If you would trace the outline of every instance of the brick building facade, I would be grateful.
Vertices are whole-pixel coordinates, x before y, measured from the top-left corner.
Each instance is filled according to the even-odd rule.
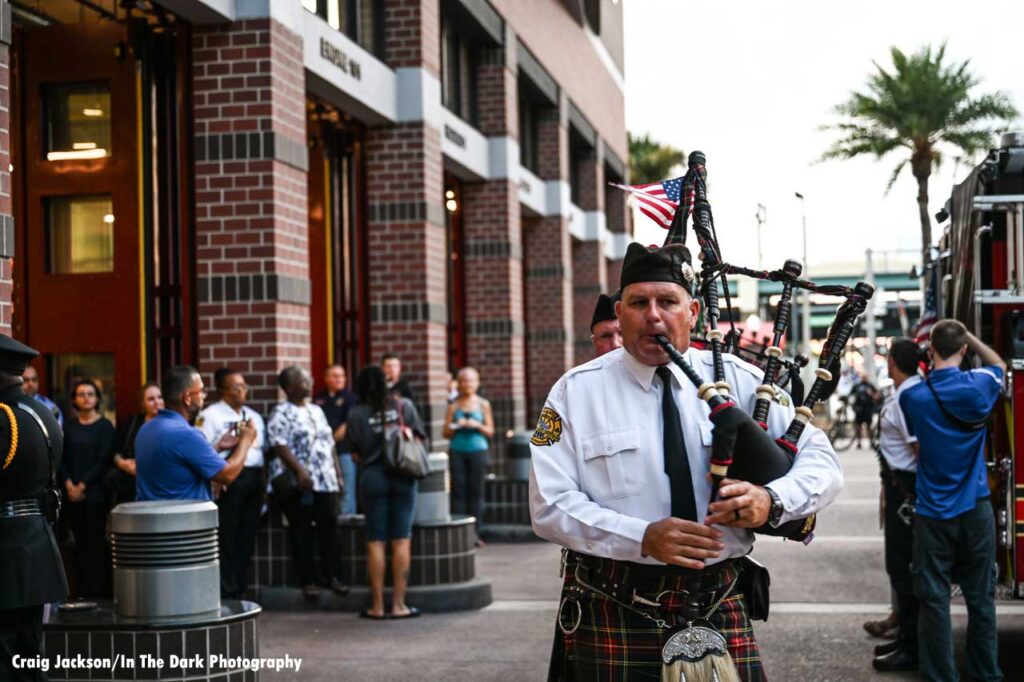
[[[208,378],[222,364],[242,369],[264,408],[277,400],[276,374],[293,362],[320,372],[329,362],[341,362],[352,373],[386,353],[397,353],[435,436],[440,436],[450,370],[468,364],[478,367],[501,434],[530,426],[551,384],[568,368],[591,357],[588,320],[598,293],[614,289],[630,229],[625,199],[606,184],[626,179],[620,5],[610,0],[164,0],[150,12],[53,0],[31,8],[14,3],[14,34],[0,49],[0,326],[44,351],[43,382],[56,396],[78,375],[98,376],[112,393],[107,410],[123,417],[134,410],[134,388],[173,363],[194,362]],[[91,308],[89,320],[57,340],[61,321],[85,319],[47,310],[55,298],[71,298],[72,311]],[[28,56],[59,43],[65,48],[53,67],[41,67]],[[107,65],[79,66],[96,44],[117,57]]]

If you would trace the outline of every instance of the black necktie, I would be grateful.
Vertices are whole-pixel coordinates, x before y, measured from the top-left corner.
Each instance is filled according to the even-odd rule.
[[[673,397],[671,371],[665,366],[661,366],[656,369],[656,373],[663,383],[662,409],[664,425],[663,438],[665,464],[664,469],[670,480],[672,517],[694,521],[698,520],[690,469],[677,407]]]

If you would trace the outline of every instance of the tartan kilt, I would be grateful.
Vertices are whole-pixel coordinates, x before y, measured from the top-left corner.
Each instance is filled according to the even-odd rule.
[[[556,625],[548,682],[622,682],[645,680],[660,682],[662,673],[661,650],[666,641],[678,628],[664,629],[637,613],[588,590],[572,595],[579,600],[581,615],[579,626],[573,634],[567,635]],[[719,606],[709,621],[726,639],[729,652],[743,682],[767,682],[743,595],[735,592]],[[653,594],[670,591],[663,599],[661,608],[636,607],[672,624],[672,616],[683,611],[683,592],[694,577],[666,576],[650,588]],[[714,582],[701,587],[711,590],[723,590],[735,579],[738,569],[730,567],[721,571]],[[625,580],[621,562],[606,562],[601,578]],[[566,565],[562,599],[570,595],[569,587],[575,584],[575,567],[571,562]],[[570,630],[573,618],[560,611],[559,615]]]

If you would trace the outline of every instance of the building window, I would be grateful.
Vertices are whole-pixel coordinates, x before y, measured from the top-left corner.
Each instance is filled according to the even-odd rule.
[[[60,197],[45,200],[47,211],[47,271],[52,274],[78,274],[112,272],[114,268],[114,218],[112,198],[108,195],[84,197]]]
[[[535,174],[539,172],[538,126],[542,110],[547,105],[521,72],[519,76],[518,98],[520,158],[521,165]]]
[[[581,206],[584,179],[583,168],[584,163],[592,163],[594,151],[590,145],[574,128],[570,128],[569,139],[569,170],[570,196],[572,203]]]
[[[383,37],[384,15],[383,0],[302,0],[304,8],[321,17],[331,26],[350,38],[360,46],[378,58],[383,58]]]
[[[110,87],[108,83],[77,83],[46,86],[44,96],[46,146],[44,150],[48,161],[102,158],[111,155],[111,114]]]
[[[471,40],[467,34],[451,22],[442,20],[442,65],[442,103],[447,109],[472,125],[477,125],[477,85],[476,70],[479,60],[480,46]]]

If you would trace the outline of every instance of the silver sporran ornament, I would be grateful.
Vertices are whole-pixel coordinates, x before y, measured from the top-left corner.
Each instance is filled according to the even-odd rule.
[[[688,623],[686,627],[672,634],[663,646],[662,653],[663,666],[662,682],[741,682],[734,663],[729,654],[725,638],[707,622]]]

